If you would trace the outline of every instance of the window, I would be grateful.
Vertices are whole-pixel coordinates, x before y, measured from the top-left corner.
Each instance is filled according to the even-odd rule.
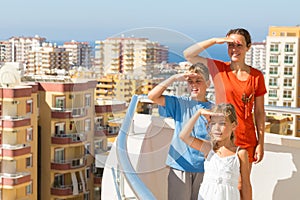
[[[64,109],[65,107],[65,97],[63,96],[58,96],[60,97],[55,97],[55,107],[58,108]]]
[[[294,45],[292,44],[285,44],[285,50],[283,51],[288,52],[293,52],[293,49]]]
[[[57,187],[64,186],[64,178],[62,174],[56,174],[54,180],[54,187]]]
[[[292,85],[292,79],[285,78],[284,81],[284,86],[289,87],[293,86]]]
[[[286,98],[291,98],[292,96],[292,91],[284,91],[283,93],[283,97]]]
[[[85,105],[86,107],[90,107],[91,105],[91,94],[86,94],[85,97]]]
[[[284,75],[293,75],[293,68],[291,67],[285,67],[284,70]]]
[[[277,79],[273,78],[270,78],[269,81],[269,86],[277,86]]]
[[[270,56],[270,63],[278,63],[278,56]]]
[[[95,149],[95,153],[99,153],[103,152],[103,140],[96,140],[98,141],[94,141]]]
[[[287,107],[291,107],[291,102],[283,102],[283,106]]]
[[[26,186],[26,195],[28,195],[32,194],[32,181],[30,184]]]
[[[270,90],[269,93],[269,97],[277,97],[277,90]]]
[[[284,59],[284,63],[287,64],[293,64],[293,57],[291,56],[285,56]]]
[[[91,119],[86,119],[85,122],[85,131],[90,131],[91,129]]]
[[[90,167],[87,167],[85,171],[86,173],[86,179],[89,179],[90,177],[91,170]]]
[[[90,200],[90,196],[89,192],[85,193],[84,194],[84,200]]]
[[[32,128],[27,128],[26,131],[26,140],[28,141],[32,141],[32,139],[33,135],[32,137],[33,132],[33,128],[31,127]]]
[[[96,127],[103,126],[102,123],[103,125],[103,117],[101,116],[97,117],[95,117],[95,125]]]
[[[64,154],[65,150],[64,152],[64,148],[59,148],[55,149],[55,154],[54,159],[56,163],[60,163],[64,162],[65,157]]]
[[[33,101],[31,100],[27,100],[26,103],[26,113],[33,113]]]
[[[270,74],[274,74],[274,75],[278,74],[278,68],[276,67],[270,67]]]
[[[89,143],[85,144],[84,154],[86,154],[84,155],[90,154],[91,150],[91,148],[90,150],[91,146],[90,143]]]
[[[276,101],[270,101],[269,100],[268,105],[275,106],[276,106]]]
[[[270,47],[270,51],[273,52],[278,52],[278,44],[271,44]]]
[[[32,167],[32,154],[30,157],[26,158],[26,168]]]
[[[61,123],[56,123],[55,126],[55,135],[60,134],[65,134],[65,123],[63,122]]]

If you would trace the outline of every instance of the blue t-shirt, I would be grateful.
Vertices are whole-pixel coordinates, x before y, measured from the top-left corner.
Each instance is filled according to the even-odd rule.
[[[179,135],[186,122],[191,118],[198,109],[202,108],[209,109],[214,105],[210,102],[203,102],[195,101],[188,97],[167,96],[166,94],[165,99],[165,106],[159,106],[159,112],[160,116],[173,118],[175,122],[175,128],[173,137],[171,143],[167,159],[166,164],[171,167],[182,171],[193,172],[204,172],[204,158],[203,154],[199,151],[192,148],[182,141],[179,137]],[[195,124],[195,125],[191,134],[195,137],[200,138],[207,139],[207,127],[206,129],[207,122],[206,117],[200,116]]]

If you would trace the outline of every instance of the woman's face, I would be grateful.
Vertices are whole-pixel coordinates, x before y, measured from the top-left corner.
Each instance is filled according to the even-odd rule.
[[[227,44],[228,48],[228,54],[232,62],[244,62],[246,54],[246,53],[249,49],[249,47],[247,47],[246,41],[244,37],[244,36],[237,34],[230,34],[232,35],[227,36],[235,41]]]

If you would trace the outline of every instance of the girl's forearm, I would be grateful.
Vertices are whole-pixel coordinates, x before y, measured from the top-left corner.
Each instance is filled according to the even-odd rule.
[[[198,118],[199,118],[201,114],[201,110],[198,110],[190,119],[186,124],[182,130],[179,136],[180,136],[180,137],[184,142],[189,143],[193,141],[191,140],[195,139],[190,135]]]

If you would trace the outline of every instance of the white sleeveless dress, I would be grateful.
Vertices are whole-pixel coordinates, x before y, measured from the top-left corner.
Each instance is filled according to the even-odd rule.
[[[238,189],[238,184],[240,173],[240,162],[237,154],[239,149],[239,147],[234,155],[226,157],[220,157],[211,149],[204,163],[204,167],[205,171],[203,181],[199,191],[198,200],[240,200],[240,193]]]

